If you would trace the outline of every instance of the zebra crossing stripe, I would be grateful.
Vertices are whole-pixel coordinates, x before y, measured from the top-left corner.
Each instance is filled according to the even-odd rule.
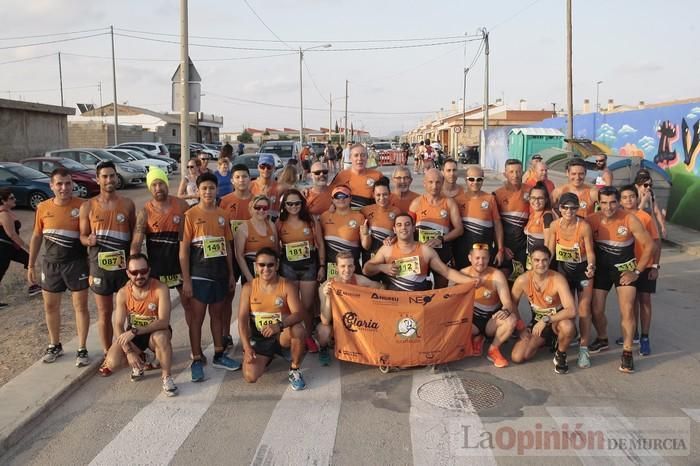
[[[294,391],[289,387],[278,402],[269,420],[252,460],[251,465],[292,464],[331,464],[341,404],[341,389],[340,362],[334,360],[329,367],[321,367],[316,355],[308,354],[301,369],[308,388],[302,391]]]

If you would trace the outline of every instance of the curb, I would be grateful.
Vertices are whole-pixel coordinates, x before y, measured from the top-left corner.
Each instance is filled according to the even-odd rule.
[[[48,365],[38,361],[0,388],[0,459],[40,422],[45,414],[53,410],[96,374],[102,362],[102,357],[97,357],[92,360],[89,365],[80,370],[76,369],[72,362],[63,361]],[[57,385],[43,392],[39,382],[47,372],[55,372],[49,377],[58,377]],[[99,348],[96,323],[92,323],[88,336],[88,348]],[[171,305],[173,309],[180,305],[180,297],[176,290],[171,290]],[[66,348],[77,347],[77,338],[66,344]],[[26,393],[35,391],[39,392],[36,397],[28,398]],[[70,366],[70,373],[66,370]]]

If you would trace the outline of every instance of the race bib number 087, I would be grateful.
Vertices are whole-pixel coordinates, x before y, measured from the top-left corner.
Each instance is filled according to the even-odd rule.
[[[108,271],[113,271],[124,270],[126,267],[126,260],[124,251],[110,251],[108,252],[102,252],[98,253],[98,266],[102,269]]]

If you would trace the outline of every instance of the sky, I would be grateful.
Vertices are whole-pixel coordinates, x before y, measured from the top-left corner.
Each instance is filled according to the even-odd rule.
[[[513,109],[525,98],[529,110],[565,107],[565,0],[444,0],[440,2],[405,0],[195,0],[189,2],[190,55],[202,79],[202,112],[224,116],[224,130],[235,131],[245,128],[299,128],[299,49],[332,44],[304,52],[303,74],[304,127],[316,128],[342,122],[347,79],[349,120],[356,129],[366,129],[375,137],[406,131],[454,105],[461,106],[464,67],[471,67],[467,75],[467,108],[484,104],[484,54],[478,54],[482,27],[490,32],[490,101],[500,98]],[[65,106],[100,102],[99,81],[102,85],[102,103],[113,102],[109,25],[114,26],[118,102],[168,112],[171,105],[171,78],[179,62],[179,0],[38,0],[22,1],[0,0],[0,97],[60,105],[57,51],[61,53]],[[622,105],[699,97],[700,46],[700,0],[573,0],[574,108],[580,111],[585,98],[595,105],[596,83],[601,80],[599,101],[603,107],[609,98]],[[17,46],[42,42],[55,42],[28,47]],[[346,50],[400,47],[381,50]]]

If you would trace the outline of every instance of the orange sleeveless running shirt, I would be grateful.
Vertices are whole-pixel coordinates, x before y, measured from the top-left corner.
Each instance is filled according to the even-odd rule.
[[[126,287],[126,308],[128,312],[129,323],[130,327],[145,327],[158,319],[158,299],[157,290],[159,281],[154,278],[150,278],[146,285],[147,293],[146,298],[139,299],[134,296],[133,284],[130,280]]]

